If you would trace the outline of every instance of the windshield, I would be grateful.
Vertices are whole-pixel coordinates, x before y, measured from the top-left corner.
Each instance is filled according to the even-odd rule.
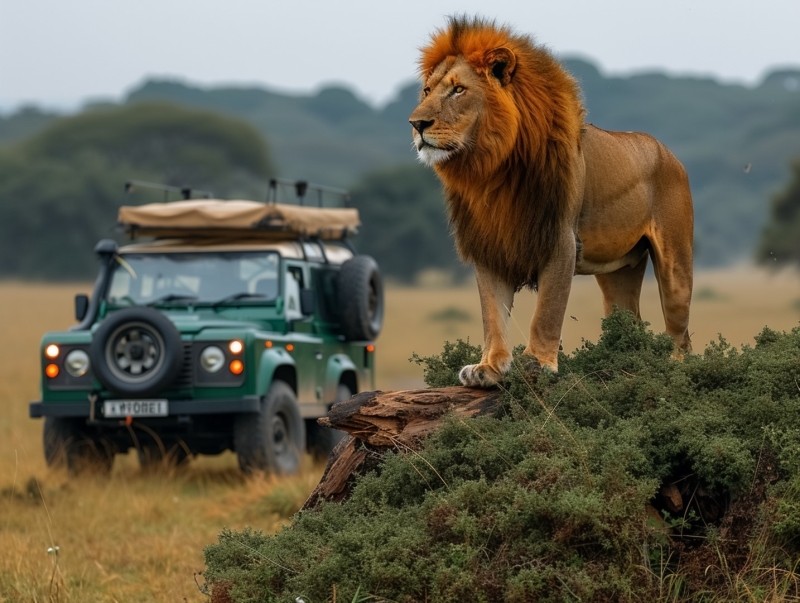
[[[274,300],[278,293],[278,278],[279,256],[274,252],[219,252],[215,253],[200,253],[128,254],[117,256],[107,296],[108,303],[123,305],[141,305],[161,303],[227,303]]]

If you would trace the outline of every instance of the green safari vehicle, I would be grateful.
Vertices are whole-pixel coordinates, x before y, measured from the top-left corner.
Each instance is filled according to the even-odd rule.
[[[78,295],[75,300],[76,325],[67,331],[46,333],[41,343],[41,400],[30,403],[30,417],[44,418],[44,453],[49,466],[65,466],[73,473],[91,465],[109,471],[115,455],[134,448],[143,466],[181,462],[191,455],[235,451],[242,471],[296,472],[304,450],[326,457],[342,434],[317,425],[333,404],[363,390],[374,389],[375,345],[383,320],[383,291],[378,266],[371,257],[358,254],[348,239],[359,226],[357,209],[304,206],[308,193],[327,194],[346,194],[338,189],[273,180],[268,202],[191,199],[191,192],[183,188],[184,200],[120,208],[118,222],[133,242],[120,248],[114,240],[101,240],[94,248],[101,264],[92,296]],[[279,184],[293,184],[300,204],[277,203]]]

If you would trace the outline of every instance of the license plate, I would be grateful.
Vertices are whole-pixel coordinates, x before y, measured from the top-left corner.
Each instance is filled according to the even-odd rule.
[[[107,418],[142,417],[160,417],[168,415],[168,400],[110,400],[104,402],[103,415]]]

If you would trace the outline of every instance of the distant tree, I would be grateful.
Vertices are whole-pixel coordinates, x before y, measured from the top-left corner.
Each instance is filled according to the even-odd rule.
[[[99,109],[57,122],[27,143],[27,151],[32,157],[69,161],[81,154],[100,154],[112,164],[150,170],[162,174],[173,185],[187,184],[209,186],[214,183],[230,188],[225,180],[238,170],[262,179],[274,174],[268,149],[261,135],[245,122],[209,112],[193,110],[163,103],[138,103],[123,108]]]
[[[773,197],[770,219],[763,231],[757,258],[759,262],[776,265],[800,264],[800,157],[792,162],[792,177],[784,189]]]
[[[329,87],[321,89],[318,94],[305,100],[307,109],[329,122],[337,124],[350,120],[368,118],[375,112],[373,108],[357,98],[350,89],[340,87]]]
[[[123,203],[123,185],[126,179],[137,178],[181,186],[188,185],[213,191],[219,197],[264,198],[268,176],[275,174],[262,136],[245,122],[215,114],[163,104],[139,104],[122,108],[100,109],[60,120],[31,138],[0,150],[0,276],[24,278],[71,279],[89,278],[97,267],[91,250],[98,239],[113,236],[118,206]],[[162,196],[136,194],[127,199],[130,204],[162,200]]]
[[[458,260],[447,222],[445,207],[440,184],[431,170],[417,165],[409,165],[374,173],[368,176],[353,190],[352,199],[354,206],[360,210],[362,226],[356,242],[360,251],[374,256],[381,266],[383,273],[402,281],[410,282],[419,271],[430,268],[441,269],[459,275],[466,274],[466,269]]]
[[[59,116],[53,113],[45,112],[34,106],[23,106],[14,113],[6,117],[0,116],[0,145],[4,145],[27,137],[39,131],[59,118]]]

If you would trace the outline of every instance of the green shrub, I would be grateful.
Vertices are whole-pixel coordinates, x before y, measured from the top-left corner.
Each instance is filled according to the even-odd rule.
[[[783,600],[779,596],[799,596],[795,562],[800,553],[800,327],[789,333],[761,332],[755,346],[737,350],[722,340],[680,362],[671,358],[671,339],[653,334],[630,314],[619,312],[605,320],[601,339],[559,359],[560,373],[527,374],[518,348],[497,415],[469,420],[452,419],[428,439],[418,454],[387,454],[378,470],[360,478],[350,500],[295,515],[293,524],[272,537],[256,531],[223,532],[218,543],[206,548],[207,581],[232,585],[232,601],[293,601],[297,596],[309,603],[331,600],[335,585],[339,600],[350,600],[357,591],[392,601],[679,601]],[[412,359],[422,365],[427,384],[438,387],[457,384],[458,368],[481,357],[479,348],[460,341],[446,344],[441,356]],[[677,483],[685,490],[686,509],[669,515],[657,496],[660,486]],[[653,504],[668,522],[653,517]]]

